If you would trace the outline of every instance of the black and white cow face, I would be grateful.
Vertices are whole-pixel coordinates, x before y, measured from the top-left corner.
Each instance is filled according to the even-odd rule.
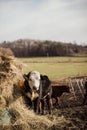
[[[38,91],[40,86],[40,73],[37,71],[33,71],[29,72],[29,74],[27,76],[29,85],[32,90],[34,90]]]
[[[34,101],[34,110],[36,113],[36,110],[39,110],[39,113],[41,109],[42,113],[44,113],[44,100],[45,98],[48,106],[49,113],[51,113],[51,105],[50,100],[51,102],[50,98],[51,100],[52,89],[50,85],[51,81],[49,80],[48,76],[40,74],[40,73],[36,71],[32,71],[27,74],[24,74],[23,76],[25,80],[27,83],[26,85],[25,85],[28,89],[27,88],[28,92],[26,92],[27,97],[28,97],[32,100],[30,101]],[[40,106],[40,103],[42,108],[40,108],[39,104]]]

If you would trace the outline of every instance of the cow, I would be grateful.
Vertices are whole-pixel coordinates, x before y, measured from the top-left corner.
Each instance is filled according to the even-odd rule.
[[[60,97],[61,97],[63,93],[68,92],[66,93],[70,93],[70,87],[68,85],[58,84],[51,84],[52,88],[52,99],[53,97],[56,101],[54,105],[55,105],[57,106],[55,107],[60,106]]]
[[[52,105],[51,100],[52,92],[52,88],[50,84],[51,84],[51,82],[48,77],[49,76],[43,75],[41,75],[41,81],[40,94],[40,101],[41,107],[40,107],[41,109],[41,113],[44,114],[44,108],[45,102],[46,102],[48,109],[50,115],[51,113],[51,103]]]
[[[48,76],[40,74],[38,71],[32,71],[27,74],[24,74],[25,82],[26,82],[25,87],[26,87],[25,91],[26,95],[31,101],[32,102],[33,102],[34,107],[34,111],[39,113],[44,114],[44,101],[45,99],[48,107],[49,114],[50,112],[51,114],[51,109],[50,100],[52,92],[52,90],[50,84],[51,83],[48,77]]]
[[[85,92],[83,102],[83,104],[84,106],[87,98],[87,81],[86,81],[84,86],[85,90]]]
[[[39,102],[39,93],[40,89],[39,91],[40,83],[40,73],[36,71],[32,71],[27,74],[24,74],[23,76],[25,80],[25,94],[28,99],[30,103],[30,105],[29,103],[30,107],[33,107],[34,111],[34,112],[38,112],[39,108],[38,109],[39,105],[38,106]]]

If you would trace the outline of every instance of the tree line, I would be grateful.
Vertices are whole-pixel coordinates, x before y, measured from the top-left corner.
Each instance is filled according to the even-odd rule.
[[[18,40],[11,42],[7,42],[5,41],[0,44],[0,47],[7,48],[8,48],[13,52],[16,57],[33,57],[38,56],[36,57],[41,56],[72,56],[77,53],[84,53],[82,52],[86,53],[87,51],[87,46],[83,47],[85,46],[69,43],[65,43],[61,42],[51,41],[46,40],[44,41],[37,40],[23,39],[25,40],[21,39],[19,40]]]

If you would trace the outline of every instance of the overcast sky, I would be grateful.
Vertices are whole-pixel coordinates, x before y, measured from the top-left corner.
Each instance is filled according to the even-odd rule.
[[[19,39],[28,39],[26,38],[33,39],[48,40],[63,41],[68,42],[72,42],[76,41],[79,45],[80,44],[85,42],[87,45],[87,0],[0,0],[0,42],[5,41],[11,41]]]

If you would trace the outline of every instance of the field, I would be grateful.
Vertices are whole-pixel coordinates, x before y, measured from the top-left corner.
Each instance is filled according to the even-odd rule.
[[[87,75],[87,57],[39,57],[35,58],[19,58],[19,60],[22,64],[23,62],[23,73],[28,73],[29,71],[36,70],[43,74],[45,74],[49,76],[49,78],[54,79],[58,79],[67,77],[72,76],[83,75]]]

